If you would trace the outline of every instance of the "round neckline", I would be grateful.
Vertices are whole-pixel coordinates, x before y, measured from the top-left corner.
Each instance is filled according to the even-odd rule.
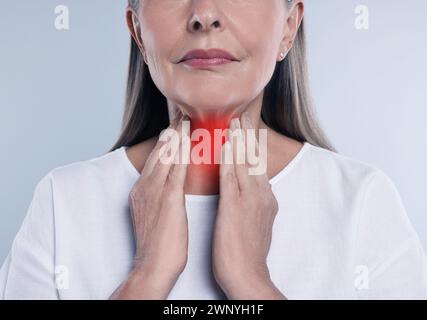
[[[273,186],[282,178],[292,170],[309,148],[310,148],[311,144],[305,140],[302,147],[297,153],[288,163],[283,169],[279,171],[276,175],[269,179],[270,184]],[[140,174],[128,157],[126,151],[128,147],[127,146],[123,146],[115,150],[121,157],[129,173],[136,179],[140,177]],[[219,199],[219,194],[205,195],[185,194],[185,199],[195,201],[215,201]]]

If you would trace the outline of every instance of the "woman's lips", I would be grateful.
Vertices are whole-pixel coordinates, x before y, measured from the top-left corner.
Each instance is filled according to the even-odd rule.
[[[233,62],[233,60],[231,60],[224,58],[194,58],[192,59],[185,60],[181,63],[194,67],[205,67],[222,65],[227,64]]]
[[[192,67],[200,68],[203,67],[217,66],[227,64],[233,62],[238,61],[233,55],[226,51],[221,49],[213,49],[205,50],[201,49],[197,49],[188,52],[180,61],[180,63],[183,63]]]

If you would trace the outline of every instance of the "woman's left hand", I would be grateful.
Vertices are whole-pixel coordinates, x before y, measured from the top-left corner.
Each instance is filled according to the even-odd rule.
[[[273,223],[278,210],[278,203],[272,191],[267,174],[249,175],[250,164],[248,162],[246,149],[255,148],[258,153],[258,143],[254,137],[252,144],[244,148],[245,138],[240,134],[240,143],[236,143],[232,138],[223,145],[222,152],[223,160],[227,153],[232,155],[232,163],[221,163],[220,170],[220,196],[215,228],[213,236],[212,256],[213,260],[213,272],[217,282],[229,299],[286,299],[284,295],[275,287],[270,278],[268,267],[266,262],[271,242]],[[254,128],[248,115],[245,111],[240,118],[231,120],[230,130],[240,132],[245,136],[248,129]],[[236,163],[238,152],[242,155],[243,164]],[[247,139],[249,143],[252,139]]]

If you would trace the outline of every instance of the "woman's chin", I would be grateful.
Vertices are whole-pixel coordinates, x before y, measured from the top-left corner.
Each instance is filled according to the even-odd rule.
[[[232,86],[213,86],[207,89],[206,86],[199,86],[195,91],[195,89],[183,91],[177,92],[177,94],[180,98],[179,100],[183,101],[187,104],[198,108],[202,108],[208,110],[220,108],[227,108],[249,102],[247,97],[250,95],[244,88],[236,88]]]
[[[232,115],[236,112],[237,107],[233,104],[229,104],[229,102],[221,101],[216,101],[214,99],[209,101],[199,100],[194,100],[190,103],[186,104],[195,109],[190,110],[186,110],[189,117],[193,119],[197,118],[200,119],[205,119],[221,117]]]

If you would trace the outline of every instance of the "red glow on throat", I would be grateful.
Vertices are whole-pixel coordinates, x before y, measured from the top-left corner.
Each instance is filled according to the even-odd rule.
[[[203,158],[203,149],[210,149],[210,159],[209,163],[194,163],[192,158],[190,164],[190,169],[205,179],[207,179],[212,183],[219,183],[219,164],[215,162],[215,157],[220,157],[221,153],[221,146],[228,140],[227,135],[227,129],[229,129],[230,117],[221,117],[223,118],[218,118],[206,120],[194,119],[191,120],[191,128],[190,132],[191,142],[191,153],[196,152]],[[199,137],[200,131],[204,131],[206,134]]]

